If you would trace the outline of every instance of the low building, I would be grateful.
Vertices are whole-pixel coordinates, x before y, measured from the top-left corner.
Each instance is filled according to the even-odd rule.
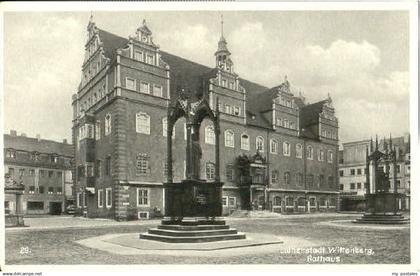
[[[9,134],[4,134],[4,153],[5,173],[10,180],[24,185],[24,189],[22,197],[22,212],[25,214],[61,214],[65,209],[68,204],[72,204],[74,200],[72,189],[72,174],[73,146],[65,141],[59,142],[41,139],[39,135],[37,138],[26,137],[26,134],[17,135],[16,131],[12,130]],[[14,210],[16,206],[12,206],[14,202],[9,202],[6,197],[5,202],[6,213],[9,210]]]
[[[368,155],[372,153],[373,140],[363,140],[353,142],[343,143],[343,148],[339,155],[339,167],[340,199],[340,206],[342,211],[363,211],[365,208],[366,178],[366,152],[368,149]],[[392,138],[392,147],[395,147],[397,154],[397,166],[396,170],[397,174],[396,179],[398,193],[404,194],[399,203],[400,210],[409,210],[410,206],[410,137],[408,134],[402,137]],[[391,146],[388,139],[383,139],[378,142],[380,151]],[[391,182],[391,191],[395,190]],[[392,170],[390,177],[393,177]]]

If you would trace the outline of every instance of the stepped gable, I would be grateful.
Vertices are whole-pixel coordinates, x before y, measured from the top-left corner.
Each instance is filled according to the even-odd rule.
[[[69,144],[65,144],[63,143],[50,140],[40,139],[22,136],[15,136],[7,134],[4,134],[4,148],[8,148],[12,149],[25,151],[29,152],[52,153],[60,155],[72,157],[73,155],[73,145]]]
[[[319,114],[322,112],[324,104],[328,101],[327,100],[323,100],[312,104],[305,105],[301,108],[300,112],[301,128],[301,135],[304,137],[311,139],[319,139],[319,134],[314,132],[314,129],[318,129],[317,127],[315,128],[312,126],[318,126],[319,124]]]

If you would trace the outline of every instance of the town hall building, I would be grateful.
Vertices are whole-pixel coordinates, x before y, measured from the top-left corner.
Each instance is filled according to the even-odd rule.
[[[286,77],[276,87],[269,88],[241,78],[235,70],[234,63],[225,38],[221,35],[214,57],[215,62],[212,68],[185,59],[160,50],[153,40],[151,31],[145,21],[130,38],[124,38],[100,29],[91,19],[87,27],[88,37],[85,46],[85,57],[82,67],[82,77],[77,93],[72,98],[73,114],[73,138],[75,154],[74,183],[78,212],[89,217],[113,218],[118,220],[154,218],[164,215],[164,197],[163,184],[167,179],[166,152],[167,119],[168,107],[184,95],[207,100],[211,109],[220,111],[220,173],[223,186],[223,214],[227,215],[238,209],[263,209],[284,213],[335,211],[338,206],[338,122],[330,97],[311,104],[306,103],[302,96],[294,94]],[[201,163],[201,179],[212,181],[215,176],[215,158],[214,154],[215,132],[211,120],[204,119],[200,129]],[[186,163],[185,158],[186,129],[185,120],[178,120],[173,131],[172,168],[173,179],[176,183],[185,178]]]

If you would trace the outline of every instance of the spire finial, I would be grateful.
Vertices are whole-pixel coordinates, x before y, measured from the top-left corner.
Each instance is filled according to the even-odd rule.
[[[223,38],[224,33],[223,35],[223,25],[224,23],[223,18],[223,14],[221,14],[221,35]]]
[[[92,22],[93,22],[93,10],[92,12],[91,10],[90,17],[89,21]]]
[[[378,149],[378,136],[376,133],[376,138],[375,151],[379,150]]]

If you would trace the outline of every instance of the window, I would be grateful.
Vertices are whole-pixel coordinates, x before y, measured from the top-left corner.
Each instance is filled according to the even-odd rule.
[[[231,130],[226,130],[225,133],[225,146],[228,147],[232,147],[233,149],[234,145],[234,132]]]
[[[226,177],[227,181],[232,182],[234,181],[234,169],[233,165],[227,165],[226,168]]]
[[[148,173],[149,171],[149,156],[148,158],[147,154],[143,154],[139,153],[136,158],[136,168],[137,174],[144,175]]]
[[[110,176],[111,174],[111,157],[109,156],[106,157],[105,166],[105,174],[106,176]]]
[[[310,174],[311,175],[307,175],[307,180],[308,188],[313,188],[314,184],[313,181],[314,183],[314,176]]]
[[[9,158],[16,158],[16,152],[13,150],[6,150],[6,157]]]
[[[44,194],[45,190],[44,191],[44,186],[39,186],[38,190],[39,188],[39,194]]]
[[[227,196],[223,196],[222,199],[222,206],[224,207],[228,207],[228,197]]]
[[[334,186],[334,177],[333,176],[329,176],[328,179],[328,185],[330,188],[334,188],[335,184]]]
[[[270,139],[270,153],[275,154],[277,154],[277,150],[278,144],[276,140],[272,139],[271,141]]]
[[[340,184],[340,190],[343,191],[344,189],[344,185],[342,184]]]
[[[303,184],[303,174],[301,173],[297,173],[296,176],[296,182],[298,186],[302,186]]]
[[[303,154],[303,152],[302,145],[300,144],[296,144],[296,158],[302,158]]]
[[[89,164],[90,165],[86,165],[86,176],[89,177],[93,177],[94,175],[94,173],[93,166]]]
[[[215,135],[213,126],[206,126],[205,129],[205,143],[213,145],[215,144]]]
[[[250,147],[249,142],[249,136],[245,134],[242,134],[241,139],[241,149],[245,150],[249,150]]]
[[[362,173],[362,169],[358,168],[357,171],[357,175],[361,175]]]
[[[289,128],[290,127],[290,123],[288,119],[284,119],[283,121],[283,125],[285,128]]]
[[[345,171],[341,170],[339,172],[340,177],[343,177],[344,176],[344,172]]]
[[[45,171],[43,170],[39,170],[40,177],[45,177]],[[10,173],[10,167],[9,169],[9,175]]]
[[[286,142],[283,142],[283,155],[286,156],[290,156],[290,143]]]
[[[162,97],[162,86],[156,85],[154,85],[153,88],[153,95],[155,96]]]
[[[108,208],[112,207],[112,188],[106,188],[106,207]]]
[[[274,205],[272,206],[281,206],[281,197],[279,196],[275,196],[273,202],[274,200]]]
[[[212,162],[207,162],[206,165],[206,179],[211,180],[213,180],[215,177],[215,164],[211,163]]]
[[[357,183],[357,188],[358,190],[362,188],[362,187],[361,183]]]
[[[294,122],[290,122],[290,128],[292,129],[296,129],[295,124]]]
[[[320,174],[319,177],[319,186],[322,187],[325,185],[325,179],[324,175]]]
[[[63,172],[59,171],[57,173],[57,178],[63,179],[62,178],[62,173]]]
[[[401,165],[397,165],[396,170],[397,173],[400,173],[401,171]]]
[[[148,64],[152,64],[153,66],[154,62],[154,56],[152,55],[147,55],[147,62]]]
[[[57,195],[61,195],[62,193],[62,187],[57,187],[57,193],[56,191]]]
[[[162,119],[162,133],[164,137],[167,137],[167,133],[168,129],[167,130],[168,126],[167,119],[166,117]],[[176,137],[175,136],[175,126],[173,126],[172,133],[172,138]]]
[[[318,152],[318,161],[322,161],[320,162],[324,161],[324,151],[321,149],[319,149]]]
[[[135,51],[134,54],[134,59],[139,61],[143,61],[143,53],[140,51]]]
[[[140,92],[143,93],[149,94],[150,92],[149,87],[149,83],[145,82],[141,82],[140,85]]]
[[[229,82],[229,89],[234,89],[234,83],[233,82]]]
[[[259,151],[264,151],[264,138],[260,136],[259,135],[256,139],[256,150]]]
[[[236,197],[229,197],[228,200],[229,198],[228,203],[229,207],[231,207],[235,208],[236,206]]]
[[[136,80],[131,78],[126,77],[126,81],[125,86],[127,89],[136,90]]]
[[[355,175],[355,169],[350,169],[350,173],[351,175]]]
[[[107,115],[106,113],[105,120],[105,136],[109,135],[111,132],[112,125],[111,120],[111,115],[109,112]]]
[[[397,188],[401,188],[401,181],[399,180],[396,181],[397,187]]]
[[[51,163],[58,163],[58,156],[52,155],[51,154],[50,159]]]
[[[353,190],[355,189],[355,183],[350,183],[350,189]]]
[[[286,197],[286,207],[293,207],[294,205],[294,198],[292,197]]]
[[[34,176],[35,174],[35,170],[34,169],[30,169],[29,172],[29,173],[30,176]]]
[[[225,113],[230,114],[231,114],[231,109],[230,105],[226,104],[225,105]]]
[[[138,219],[149,219],[149,212],[145,211],[139,211],[138,214]]]
[[[29,189],[28,193],[30,194],[34,194],[35,192],[35,186],[29,186]]]
[[[102,163],[101,160],[96,160],[96,169],[95,173],[96,177],[100,178],[101,176],[102,167]]]
[[[51,178],[54,176],[54,171],[48,171],[48,177]]]
[[[19,169],[19,176],[22,177],[25,175],[25,169]]]
[[[145,113],[140,112],[136,114],[136,131],[137,133],[150,134],[150,117],[149,115]]]
[[[233,114],[237,116],[241,115],[240,114],[240,108],[236,106],[234,106],[233,110]]]
[[[98,189],[97,198],[98,201],[97,202],[99,208],[102,208],[103,206],[103,189]]]
[[[278,183],[278,178],[279,174],[277,170],[273,170],[271,173],[271,183],[273,184]]]
[[[54,192],[54,187],[48,187],[48,194],[53,194]]]
[[[312,160],[313,160],[313,150],[312,146],[308,145],[310,146],[307,146],[307,159]]]
[[[333,153],[330,149],[328,152],[328,163],[332,163],[333,161]]]
[[[222,82],[222,86],[225,87],[226,87],[226,80],[223,79]]]
[[[289,185],[290,183],[290,172],[285,172],[284,175],[284,183],[285,185]]]
[[[27,204],[27,209],[30,210],[43,210],[44,208],[44,202],[42,201],[28,201]]]
[[[282,119],[281,118],[277,118],[276,123],[277,126],[282,126]]]
[[[95,126],[95,139],[98,140],[101,138],[101,123],[98,119],[98,121],[96,121]]]
[[[145,188],[137,188],[137,206],[150,206],[150,202],[149,199],[150,193],[149,189]]]

